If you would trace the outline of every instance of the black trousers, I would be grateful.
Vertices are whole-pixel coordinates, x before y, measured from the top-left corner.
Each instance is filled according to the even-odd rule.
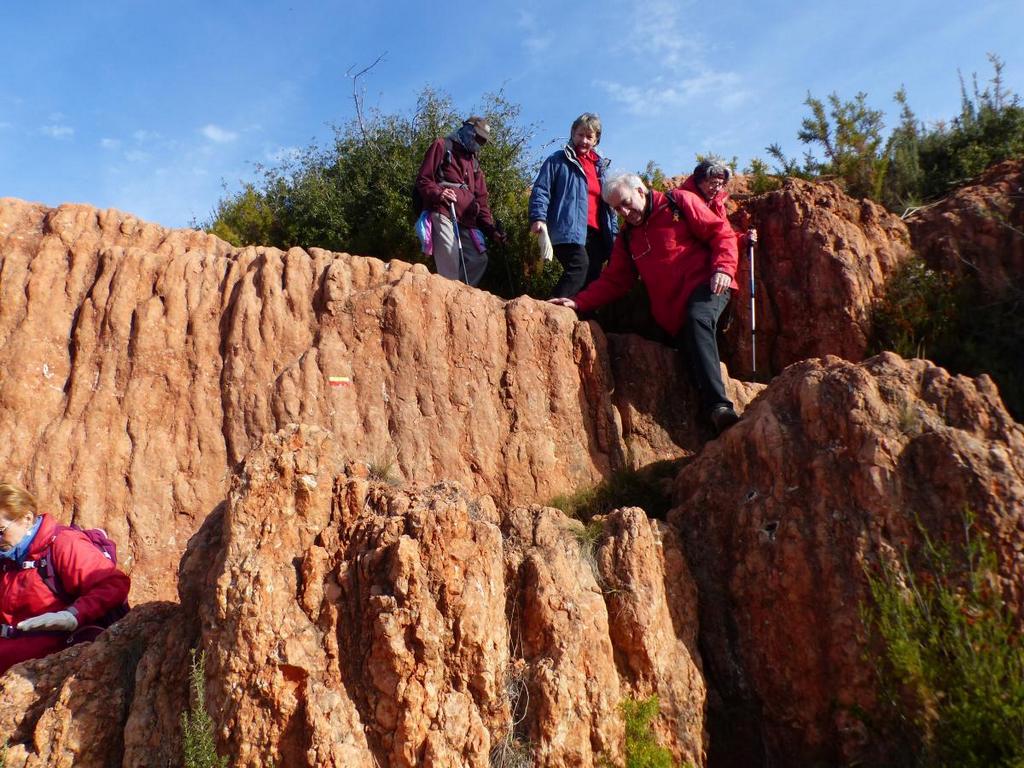
[[[609,256],[609,249],[600,230],[588,227],[585,244],[568,243],[553,245],[554,256],[563,266],[563,275],[552,291],[552,298],[563,298],[572,297],[597,278]]]
[[[676,347],[684,352],[692,380],[699,394],[702,409],[706,414],[719,405],[733,406],[726,394],[721,374],[720,361],[716,335],[718,322],[730,299],[730,291],[715,295],[707,283],[696,288],[688,301],[686,322],[675,339]]]

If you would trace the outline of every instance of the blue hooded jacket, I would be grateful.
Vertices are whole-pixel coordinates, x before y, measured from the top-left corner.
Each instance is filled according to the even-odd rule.
[[[550,239],[553,245],[568,243],[585,245],[587,234],[588,208],[587,182],[585,173],[571,145],[567,144],[564,148],[549,156],[544,162],[533,185],[529,203],[529,221],[545,221]],[[610,249],[618,229],[617,217],[607,204],[601,199],[598,216],[600,228]],[[603,187],[606,170],[610,162],[598,156],[596,167],[599,181]]]

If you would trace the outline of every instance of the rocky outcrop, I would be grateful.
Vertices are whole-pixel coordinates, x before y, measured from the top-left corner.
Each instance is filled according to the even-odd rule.
[[[865,569],[884,560],[899,570],[902,551],[918,552],[924,529],[936,541],[962,542],[966,513],[973,514],[978,534],[986,536],[996,553],[1008,603],[1021,611],[1024,600],[1024,429],[1007,415],[989,378],[954,377],[924,361],[906,361],[888,353],[857,365],[834,358],[797,363],[778,377],[748,410],[743,420],[680,471],[670,522],[681,531],[700,597],[701,645],[710,686],[712,765],[752,765],[879,764],[880,735],[865,733],[854,710],[873,711],[875,682],[864,656],[867,641],[858,610],[868,598]]]
[[[871,335],[871,306],[882,294],[887,279],[910,255],[910,239],[901,219],[871,201],[850,199],[834,182],[810,182],[787,178],[780,190],[747,199],[731,220],[740,232],[754,225],[760,237],[755,252],[757,370],[759,380],[765,380],[796,361],[832,354],[857,363],[865,357]],[[747,253],[742,253],[736,278],[741,288],[733,308],[734,319],[723,346],[723,360],[735,377],[751,379],[750,264]]]
[[[604,337],[568,310],[526,298],[509,302],[428,273],[424,267],[313,250],[235,249],[206,233],[163,229],[117,212],[72,205],[51,209],[4,198],[0,203],[0,363],[5,373],[0,389],[0,458],[8,479],[25,484],[59,517],[106,528],[119,543],[133,579],[133,601],[174,597],[177,564],[189,537],[224,498],[231,469],[267,434],[295,421],[319,425],[335,434],[338,458],[371,462],[417,484],[450,479],[506,504],[537,502],[595,483],[636,455],[650,461],[692,450],[709,436],[681,418],[670,433],[630,426],[644,422],[643,406],[634,409],[625,432],[612,393],[618,390]],[[685,380],[663,411],[692,411],[692,396]],[[629,339],[616,341],[616,350],[629,357]],[[632,371],[650,381],[661,371]]]
[[[98,642],[15,668],[3,678],[6,722],[0,721],[14,744],[7,765],[104,766],[115,762],[130,765],[173,765],[180,746],[177,718],[186,706],[190,646],[205,652],[207,705],[217,726],[217,740],[233,766],[490,766],[492,757],[528,756],[530,766],[585,766],[622,758],[624,729],[618,706],[623,699],[660,694],[663,714],[657,723],[663,740],[679,757],[704,765],[704,688],[697,649],[696,592],[679,548],[664,526],[635,509],[619,511],[588,529],[551,509],[521,507],[501,515],[489,497],[468,495],[453,484],[403,490],[370,480],[359,464],[339,472],[329,434],[316,428],[295,427],[265,438],[234,478],[229,501],[193,539],[182,565],[181,606],[151,606],[138,610]]]
[[[919,208],[906,218],[906,223],[916,250],[932,268],[960,277],[969,276],[976,279],[985,293],[993,298],[1002,298],[1012,291],[1024,292],[1024,160],[1009,160],[991,167],[972,183],[962,187],[936,203]]]

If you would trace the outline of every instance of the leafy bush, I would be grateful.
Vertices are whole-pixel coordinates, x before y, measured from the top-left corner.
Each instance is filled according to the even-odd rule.
[[[450,97],[428,88],[421,93],[413,115],[389,114],[375,111],[334,129],[334,140],[327,148],[314,145],[272,167],[257,166],[263,180],[221,200],[204,228],[237,245],[258,245],[314,247],[413,262],[425,262],[411,224],[419,213],[412,210],[411,189],[428,145],[460,125],[464,116],[457,112]],[[499,94],[486,95],[479,111],[491,124],[491,139],[480,156],[494,216],[504,224],[510,243],[489,248],[490,265],[481,287],[508,296],[525,292],[542,293],[554,279],[547,269],[534,267],[536,245],[527,232],[528,188],[533,179],[526,153],[535,127],[520,124],[520,108]]]
[[[182,732],[182,748],[184,768],[226,768],[228,759],[217,756],[213,722],[205,706],[205,657],[202,653],[197,656],[193,649],[189,679],[191,705],[188,713],[182,713],[180,720]]]
[[[979,90],[977,76],[972,76],[972,90],[969,94],[961,76],[961,113],[948,124],[940,124],[921,135],[919,155],[923,174],[921,196],[925,199],[940,197],[979,174],[992,164],[1008,158],[1024,156],[1024,110],[1017,96],[1005,89],[1002,75],[1004,64],[998,56],[990,54],[989,59],[994,71],[989,87]]]
[[[1008,411],[1018,420],[1024,418],[1024,372],[1018,362],[1024,358],[1024,325],[1019,321],[1024,295],[1020,289],[1011,289],[1007,295],[996,298],[987,295],[972,274],[960,278],[930,269],[919,259],[912,259],[900,268],[887,285],[885,294],[874,306],[871,352],[892,350],[904,357],[925,357],[953,372],[973,376],[989,373],[996,382]]]
[[[810,147],[801,161],[786,157],[778,143],[766,148],[781,174],[808,179],[831,176],[841,181],[852,196],[874,199],[899,214],[907,208],[944,195],[999,161],[1024,155],[1024,110],[1017,96],[1005,88],[1002,72],[1005,65],[997,55],[989,54],[994,73],[989,86],[981,90],[974,75],[970,94],[961,76],[961,112],[950,121],[927,127],[919,122],[910,107],[906,90],[901,87],[893,97],[901,109],[900,122],[887,139],[883,139],[883,113],[869,106],[864,92],[847,101],[832,93],[825,102],[808,94],[805,103],[812,113],[802,121],[798,139]],[[822,158],[818,159],[811,149],[821,150]]]
[[[673,768],[677,765],[670,751],[658,743],[651,726],[653,720],[660,711],[659,698],[655,695],[641,701],[629,698],[619,704],[625,724],[626,738],[625,748],[626,758],[626,768]]]
[[[755,195],[766,193],[781,188],[782,182],[778,176],[770,174],[767,162],[759,158],[753,158],[748,166],[744,169],[743,173],[749,177],[750,192]]]
[[[1024,647],[1015,619],[1003,601],[997,584],[995,556],[978,536],[970,536],[970,523],[958,564],[950,548],[934,543],[924,531],[923,566],[916,576],[908,561],[900,574],[892,567],[883,566],[877,575],[868,574],[873,606],[863,608],[864,623],[875,631],[885,650],[877,665],[883,697],[890,711],[885,716],[901,724],[909,737],[907,752],[918,766],[972,768],[1024,765]]]

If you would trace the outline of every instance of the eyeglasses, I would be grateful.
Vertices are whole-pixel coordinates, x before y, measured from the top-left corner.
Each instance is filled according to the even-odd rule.
[[[725,186],[726,182],[724,179],[716,177],[710,177],[705,179],[703,183],[708,187],[717,188],[721,188]]]

